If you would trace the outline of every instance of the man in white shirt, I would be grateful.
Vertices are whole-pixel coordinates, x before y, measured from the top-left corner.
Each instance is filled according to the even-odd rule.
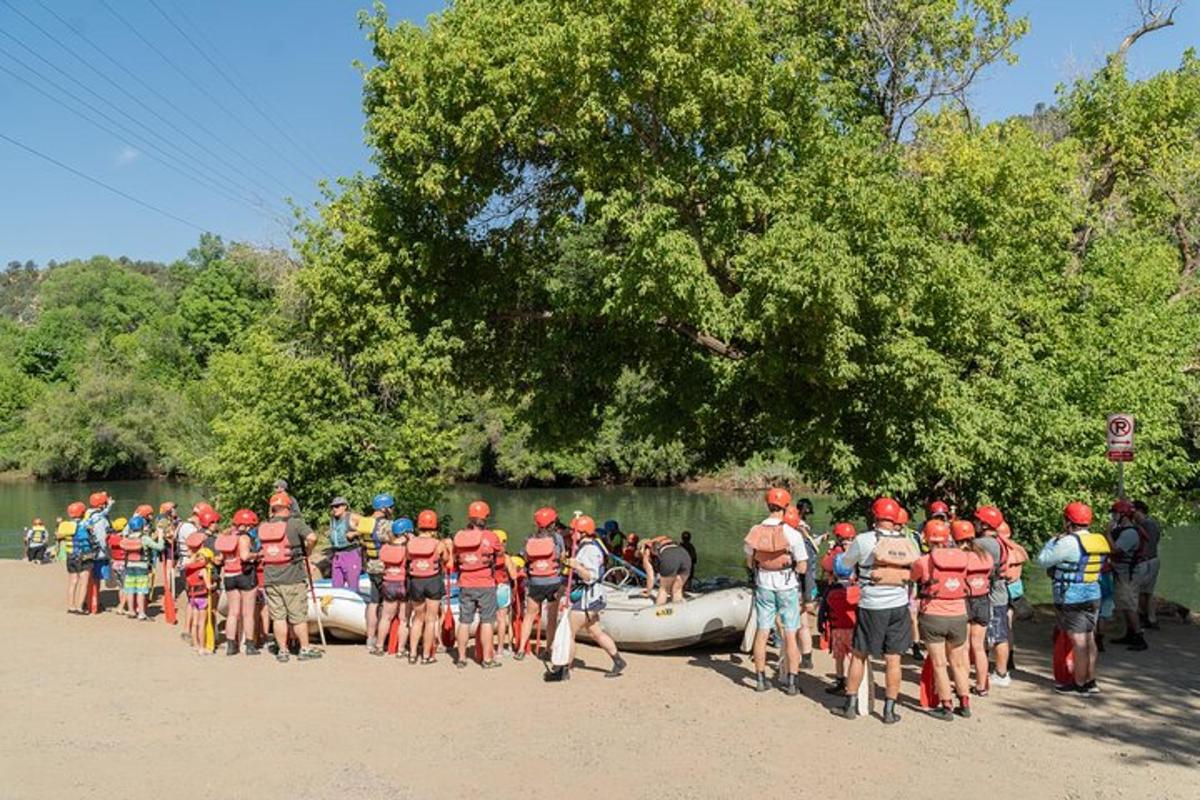
[[[756,630],[753,649],[756,678],[756,691],[766,691],[768,687],[765,672],[767,640],[778,616],[784,630],[787,674],[784,691],[791,696],[800,693],[798,678],[801,656],[796,634],[800,624],[800,577],[807,570],[807,553],[802,535],[783,521],[784,513],[792,498],[786,489],[772,488],[765,495],[770,516],[749,531],[744,548],[748,566],[754,571]]]

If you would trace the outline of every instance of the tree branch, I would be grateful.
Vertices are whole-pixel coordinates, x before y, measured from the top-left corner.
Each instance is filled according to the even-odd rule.
[[[1176,0],[1170,4],[1170,8],[1166,10],[1158,9],[1155,0],[1137,0],[1136,4],[1142,18],[1142,23],[1139,27],[1124,38],[1114,55],[1114,59],[1123,59],[1128,50],[1143,36],[1160,29],[1174,25],[1173,17],[1182,0]]]

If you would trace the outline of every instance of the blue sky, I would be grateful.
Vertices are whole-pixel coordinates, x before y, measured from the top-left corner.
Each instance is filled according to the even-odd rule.
[[[317,198],[315,180],[369,168],[368,153],[362,142],[361,83],[352,61],[371,57],[355,14],[368,0],[0,0],[0,135],[8,136],[176,217],[232,239],[285,247],[288,241],[290,218],[263,209],[289,195],[305,205]],[[0,139],[0,262],[31,259],[40,263],[102,253],[168,261],[183,256],[199,231],[115,195]],[[990,120],[1028,111],[1039,101],[1053,102],[1055,86],[1095,69],[1135,21],[1133,0],[1015,0],[1014,11],[1030,16],[1033,31],[1018,45],[1019,63],[994,67],[974,88],[972,101],[981,119]],[[1141,77],[1176,65],[1185,48],[1200,44],[1200,0],[1189,0],[1176,16],[1177,26],[1140,41],[1130,57],[1131,73]],[[390,15],[420,21],[443,6],[440,0],[391,0]],[[111,117],[109,121],[42,82],[14,57]],[[67,108],[81,108],[116,133],[102,132]],[[232,82],[195,50],[167,18],[189,35]],[[18,10],[88,63],[76,59],[22,17]],[[9,70],[60,98],[54,102],[18,80]],[[190,178],[165,166],[153,157],[179,165]],[[76,30],[97,46],[95,50],[75,34]]]

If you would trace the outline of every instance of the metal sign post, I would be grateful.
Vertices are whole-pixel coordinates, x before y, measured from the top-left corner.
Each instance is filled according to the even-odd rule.
[[[1124,485],[1124,464],[1134,460],[1134,441],[1135,421],[1133,415],[1122,413],[1118,413],[1107,416],[1107,435],[1106,458],[1118,464],[1118,476],[1117,494],[1122,500],[1125,496]]]

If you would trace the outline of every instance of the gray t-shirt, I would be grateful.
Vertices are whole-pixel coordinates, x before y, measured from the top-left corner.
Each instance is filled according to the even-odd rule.
[[[303,552],[306,537],[311,533],[311,529],[300,518],[291,517],[286,520],[286,537],[294,555],[290,563],[282,565],[269,564],[264,566],[264,586],[275,586],[306,583],[305,568],[305,561],[298,556]],[[270,521],[278,521],[275,517]]]
[[[998,580],[993,572],[990,588],[989,598],[992,606],[1004,606],[1008,604],[1008,593],[1006,581],[1001,576]],[[976,538],[976,542],[991,556],[994,564],[999,565],[1001,558],[1001,546],[998,540],[991,536],[981,535]]]
[[[909,592],[906,586],[880,586],[865,582],[862,586],[859,607],[870,610],[881,610],[907,606],[909,601]],[[842,562],[846,567],[858,565],[865,571],[874,565],[873,552],[877,542],[877,531],[869,530],[857,535],[842,556]]]
[[[1159,544],[1161,537],[1161,525],[1157,520],[1150,516],[1146,516],[1141,524],[1147,534],[1147,539],[1145,551],[1145,559],[1158,558],[1158,553]]]

